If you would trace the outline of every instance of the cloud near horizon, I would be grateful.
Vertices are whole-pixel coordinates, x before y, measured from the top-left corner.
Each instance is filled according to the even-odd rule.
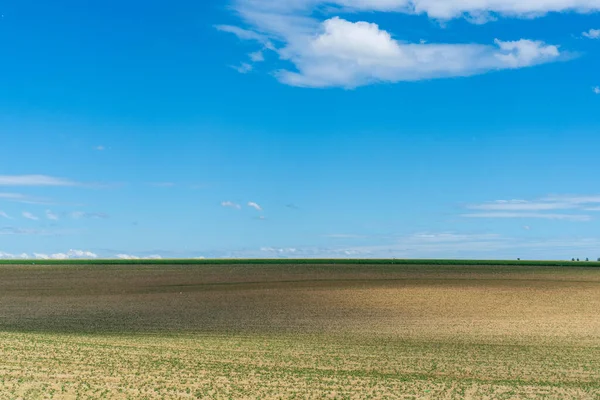
[[[94,259],[98,258],[98,255],[90,251],[76,250],[71,249],[67,252],[63,253],[55,253],[51,254],[41,253],[37,253],[35,252],[31,255],[27,253],[15,254],[8,253],[0,251],[0,259],[6,259],[15,260],[19,259],[26,260],[56,260],[79,259]]]

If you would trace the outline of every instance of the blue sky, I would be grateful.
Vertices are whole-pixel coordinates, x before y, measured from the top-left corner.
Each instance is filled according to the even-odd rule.
[[[600,51],[600,1],[578,0],[452,0],[436,1],[414,0],[293,0],[282,2],[269,0],[104,2],[91,4],[67,0],[45,4],[28,0],[7,0],[0,5],[0,258],[164,257],[355,257],[597,259],[600,255]]]

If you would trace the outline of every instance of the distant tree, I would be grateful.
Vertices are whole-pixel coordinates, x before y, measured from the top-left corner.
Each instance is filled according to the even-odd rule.
[[[574,262],[575,260],[575,258],[571,258],[573,259],[570,261]]]
[[[587,259],[584,261],[588,262],[589,260],[589,258],[585,258]]]
[[[580,260],[578,257],[577,259],[578,263]]]
[[[520,261],[520,258],[517,258],[518,261]]]
[[[600,262],[600,258],[598,258],[597,261]]]

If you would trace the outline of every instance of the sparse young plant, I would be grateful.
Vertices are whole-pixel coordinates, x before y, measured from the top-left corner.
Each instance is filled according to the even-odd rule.
[[[304,398],[372,399],[405,397],[433,399],[492,398],[557,398],[563,399],[600,398],[600,320],[595,317],[600,306],[596,285],[600,280],[600,269],[563,262],[568,268],[539,265],[531,268],[510,260],[510,267],[450,264],[280,264],[150,265],[0,266],[0,399],[78,398],[82,399],[259,398],[263,399]]]

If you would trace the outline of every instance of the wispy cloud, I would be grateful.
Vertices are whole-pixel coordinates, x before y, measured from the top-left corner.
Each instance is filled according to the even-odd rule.
[[[3,218],[8,219],[12,219],[8,214],[3,211],[0,211],[0,217]]]
[[[262,62],[265,60],[264,56],[263,51],[257,51],[249,54],[251,61],[256,62]]]
[[[66,179],[43,175],[0,175],[0,186],[76,186],[81,185],[76,182]]]
[[[70,216],[75,219],[85,219],[83,218],[92,219],[107,219],[110,217],[108,214],[99,212],[94,212],[90,213],[90,212],[75,211],[75,212],[70,213]]]
[[[249,29],[244,29],[236,26],[228,25],[216,25],[215,28],[220,31],[234,34],[236,36],[241,40],[247,40],[256,41],[264,45],[271,46],[270,41],[268,36]]]
[[[552,195],[541,199],[542,201],[567,203],[574,204],[579,206],[589,204],[600,204],[600,195]]]
[[[600,95],[600,86],[595,86],[597,87],[593,87],[593,92],[598,95]]]
[[[522,200],[497,200],[497,201],[481,204],[468,206],[469,209],[478,210],[510,211],[533,211],[558,210],[576,208],[576,204],[568,202],[533,202]]]
[[[221,206],[224,207],[228,208],[241,209],[241,207],[240,205],[230,201],[223,201],[222,203],[221,201]]]
[[[248,202],[248,206],[257,210],[257,211],[261,211],[263,210],[261,206],[255,202]]]
[[[241,74],[246,74],[252,71],[253,70],[253,66],[251,64],[247,63],[241,63],[240,65],[231,67]]]
[[[96,145],[95,150],[100,151],[104,151],[106,149],[105,146],[101,145],[98,146],[97,147]]]
[[[81,234],[81,230],[73,229],[50,230],[42,229],[19,228],[17,227],[2,227],[0,230],[0,235],[24,235],[55,236],[74,235]]]
[[[424,14],[433,19],[446,20],[466,17],[470,22],[481,23],[495,20],[496,16],[529,18],[540,17],[552,12],[573,12],[584,13],[600,11],[600,3],[596,0],[540,0],[534,1],[462,0],[446,0],[442,1],[420,0],[304,0],[284,1],[262,0],[235,0],[237,11],[246,14],[261,14],[253,18],[269,18],[274,20],[276,16],[303,15],[309,15],[310,11],[320,9],[326,12],[325,5],[329,6],[329,11],[333,13],[359,11],[365,11],[394,12],[408,14]],[[283,24],[286,20],[278,22]]]
[[[101,189],[102,188],[108,188],[122,186],[122,184],[110,184],[94,182],[86,182],[88,183],[77,182],[69,179],[44,175],[0,175],[0,186],[11,187],[77,187]]]
[[[486,213],[474,213],[464,214],[461,216],[468,218],[514,218],[537,219],[562,220],[569,221],[577,221],[581,222],[590,221],[592,218],[588,215],[564,214],[550,214],[542,213],[520,212],[522,213],[514,212],[490,212]]]
[[[473,258],[496,259],[515,259],[519,257],[523,259],[570,259],[573,255],[594,256],[597,249],[600,245],[600,238],[568,238],[546,239],[514,237],[508,237],[496,234],[465,234],[449,232],[443,233],[422,233],[398,237],[394,240],[377,245],[359,246],[311,247],[263,247],[258,250],[245,250],[229,253],[227,257],[234,258],[256,257],[261,258],[397,258]]]
[[[594,205],[600,204],[600,195],[584,196],[564,195],[560,196],[554,195],[531,201],[527,200],[500,200],[479,204],[472,204],[465,207],[468,209],[482,212],[462,214],[463,217],[472,218],[523,218],[559,220],[572,221],[589,221],[593,218],[590,215],[573,213],[573,211],[596,211],[600,209]],[[554,211],[565,211],[560,214]]]
[[[22,215],[25,218],[31,220],[35,220],[35,221],[39,220],[39,218],[33,214],[29,212],[23,212]]]
[[[583,36],[590,39],[600,39],[600,29],[590,29],[589,31],[585,32],[582,33],[582,37]]]
[[[4,228],[0,228],[0,235],[36,235],[43,234],[41,230],[35,229],[29,229],[10,227],[2,227]]]
[[[0,200],[4,200],[21,203],[26,204],[53,204],[48,199],[40,198],[19,193],[0,193]]]
[[[55,213],[50,210],[46,210],[46,215],[47,219],[56,221],[59,220],[59,216]]]

